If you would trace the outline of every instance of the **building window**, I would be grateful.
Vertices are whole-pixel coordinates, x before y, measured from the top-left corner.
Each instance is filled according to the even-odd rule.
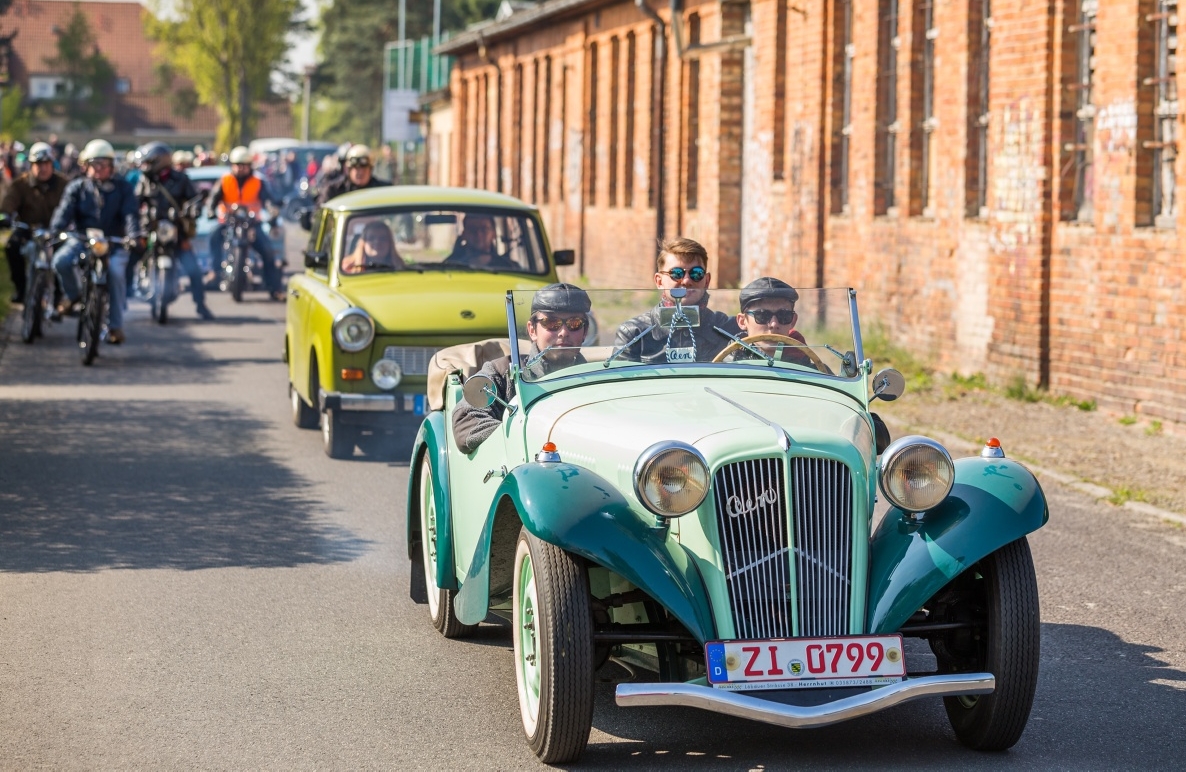
[[[934,0],[920,0],[916,3],[912,31],[911,104],[913,117],[910,141],[912,183],[910,213],[914,215],[930,215],[931,201],[930,197],[933,135],[937,125],[934,107],[934,82],[935,42],[939,32],[934,23]]]
[[[509,187],[512,195],[518,198],[523,198],[523,176],[522,172],[523,154],[523,119],[524,115],[523,96],[524,90],[523,86],[524,74],[522,63],[517,63],[514,68],[513,75],[512,112],[516,129],[511,135],[512,149],[512,161],[513,167],[510,171]]]
[[[695,210],[698,206],[698,159],[700,79],[700,63],[698,57],[687,62],[687,95],[686,164],[685,193],[687,210]],[[700,41],[700,18],[698,14],[691,14],[688,20],[689,45],[697,45]]]
[[[487,171],[488,165],[488,144],[487,140],[489,129],[489,75],[484,73],[480,78],[480,86],[477,96],[476,124],[477,128],[475,140],[476,144],[475,158],[477,165],[476,174],[479,181],[479,187],[483,189],[489,189]]]
[[[888,214],[895,206],[896,164],[896,140],[899,130],[897,102],[897,62],[899,45],[898,20],[898,0],[879,0],[878,56],[878,76],[876,136],[875,140],[874,213],[878,215]]]
[[[468,118],[470,111],[468,103],[469,91],[468,79],[460,77],[459,82],[457,126],[458,134],[456,169],[454,176],[461,175],[455,180],[442,180],[442,184],[472,187],[469,177],[469,160],[471,156],[468,146]],[[451,147],[446,144],[446,148]]]
[[[1073,56],[1074,73],[1067,87],[1072,94],[1068,100],[1074,107],[1069,141],[1064,147],[1068,157],[1067,164],[1073,176],[1070,187],[1071,195],[1069,210],[1064,213],[1065,219],[1091,223],[1093,217],[1093,143],[1096,109],[1093,103],[1095,60],[1097,0],[1081,0],[1067,32],[1074,47]]]
[[[587,119],[588,131],[588,146],[586,150],[586,164],[587,168],[586,191],[587,200],[590,206],[596,206],[596,194],[598,127],[598,46],[595,42],[590,44],[588,52],[588,76],[589,90]]]
[[[772,163],[774,180],[781,180],[785,178],[786,109],[786,76],[787,60],[786,56],[787,36],[787,0],[777,0],[776,7],[775,53],[773,86],[774,94],[773,158]]]
[[[621,46],[619,37],[615,36],[611,39],[610,86],[610,98],[609,135],[608,206],[613,207],[618,206],[619,120],[619,94],[621,59]]]
[[[1142,80],[1140,116],[1151,116],[1152,140],[1142,140],[1140,149],[1145,158],[1138,162],[1137,201],[1137,222],[1164,228],[1174,227],[1176,218],[1176,187],[1175,170],[1178,108],[1176,58],[1178,38],[1177,33],[1177,0],[1155,0],[1153,12],[1146,15],[1145,20],[1151,29],[1153,58],[1151,71]],[[1139,116],[1138,136],[1148,136],[1148,130],[1143,132]]]
[[[968,27],[968,65],[967,151],[965,165],[965,216],[977,218],[986,216],[988,181],[987,177],[990,80],[991,32],[992,24],[990,0],[970,0]]]
[[[545,203],[550,202],[550,143],[549,138],[552,119],[552,61],[550,56],[546,56],[543,65],[543,83],[540,96],[542,107],[539,128],[538,154],[536,166],[538,170],[539,180],[538,190],[541,200]]]
[[[633,207],[634,175],[634,162],[635,154],[634,143],[636,104],[636,72],[637,66],[636,37],[634,31],[626,35],[626,57],[625,138],[624,145],[625,151],[623,183],[624,207]]]
[[[855,51],[853,40],[853,19],[852,0],[842,0],[835,19],[833,59],[833,105],[832,132],[833,140],[831,204],[831,213],[838,214],[846,212],[849,205],[849,165],[851,136],[853,59]]]
[[[660,47],[664,42],[660,37],[660,28],[652,25],[650,39],[650,94],[651,132],[649,174],[647,189],[647,207],[656,208],[656,182],[658,178],[660,165],[662,163],[660,142],[654,141],[662,130],[661,126],[656,127],[662,108],[660,101],[663,73],[660,66]]]

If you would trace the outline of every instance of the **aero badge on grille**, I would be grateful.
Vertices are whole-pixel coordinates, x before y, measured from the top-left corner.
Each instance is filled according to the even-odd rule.
[[[776,490],[772,488],[761,492],[756,498],[744,501],[736,495],[729,497],[726,504],[726,511],[733,518],[749,514],[762,507],[776,504],[778,500],[778,495]]]

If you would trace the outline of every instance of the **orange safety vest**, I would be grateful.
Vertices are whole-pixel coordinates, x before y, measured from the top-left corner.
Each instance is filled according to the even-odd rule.
[[[222,199],[218,207],[220,221],[224,219],[229,207],[236,204],[247,207],[256,214],[262,210],[262,204],[260,196],[262,187],[261,180],[253,174],[240,188],[237,178],[232,174],[227,174],[222,179],[221,185]]]

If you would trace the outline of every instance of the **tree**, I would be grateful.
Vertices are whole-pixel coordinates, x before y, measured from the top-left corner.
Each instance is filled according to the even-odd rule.
[[[45,65],[64,80],[64,93],[50,104],[65,109],[68,128],[92,130],[109,117],[109,100],[116,77],[115,68],[99,50],[87,17],[76,1],[71,18],[57,36],[57,56],[44,58]]]
[[[3,89],[3,96],[0,100],[0,119],[2,119],[2,131],[0,131],[0,139],[7,141],[27,138],[32,132],[36,119],[36,113],[34,109],[24,103],[24,94],[19,87],[11,86]]]
[[[254,103],[270,96],[270,74],[284,58],[287,47],[286,34],[301,25],[299,0],[175,0],[170,17],[160,13],[146,15],[146,28],[150,37],[161,44],[160,51],[167,62],[192,79],[199,101],[217,108],[221,119],[215,142],[216,148],[224,150],[235,144],[245,144],[253,137],[256,120]]]

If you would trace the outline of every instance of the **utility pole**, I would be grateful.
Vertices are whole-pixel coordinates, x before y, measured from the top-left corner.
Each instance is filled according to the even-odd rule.
[[[399,0],[398,39],[400,54],[399,81],[398,86],[401,90],[406,88],[407,69],[406,29],[406,0]],[[395,184],[402,184],[404,175],[404,141],[397,141]]]
[[[302,143],[308,143],[309,139],[310,118],[311,112],[311,83],[313,75],[316,69],[314,65],[307,65],[304,70],[303,99],[303,109],[301,135],[301,139]]]

